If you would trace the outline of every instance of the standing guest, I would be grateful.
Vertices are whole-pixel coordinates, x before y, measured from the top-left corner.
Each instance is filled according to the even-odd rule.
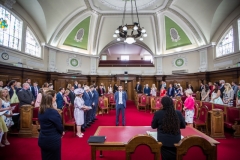
[[[229,106],[233,106],[234,92],[234,90],[232,89],[230,84],[229,83],[225,83],[224,88],[225,86],[225,89],[223,93],[223,103],[228,105]]]
[[[236,99],[238,88],[237,84],[235,83],[237,82],[232,82],[232,88],[234,91],[234,99]]]
[[[211,101],[210,100],[209,96],[210,92],[209,86],[206,84],[205,84],[203,89],[201,93],[201,97],[202,99],[200,100],[207,102]]]
[[[61,160],[61,138],[64,134],[63,130],[62,121],[58,111],[53,108],[53,105],[56,101],[56,92],[53,90],[49,90],[43,95],[41,104],[38,116],[38,120],[40,123],[41,129],[39,134],[38,145],[41,149],[41,152],[42,160]]]
[[[74,89],[75,91],[75,89],[73,85],[70,90],[69,96],[71,104],[74,104],[75,96]]]
[[[240,82],[238,85],[238,89],[236,97],[236,105],[239,106],[240,106]]]
[[[95,90],[93,85],[92,85],[88,88],[90,88],[89,93],[91,99],[91,103],[92,105],[91,106],[92,108],[89,115],[90,117],[90,123],[94,123],[95,122],[95,118],[94,114],[96,114],[96,103],[95,105],[96,100],[95,97],[96,99],[94,91]],[[97,96],[98,98],[98,95]]]
[[[0,147],[4,147],[6,145],[10,145],[9,141],[7,139],[7,135],[8,129],[6,124],[3,118],[3,115],[0,115],[0,132],[4,132],[0,135],[3,135],[3,133],[5,134],[4,137],[3,143],[5,144],[4,146],[1,142],[1,137],[0,140]],[[10,106],[6,108],[2,108],[1,106],[3,105],[2,102],[1,98],[0,100],[0,112],[5,111],[11,111],[13,108]]]
[[[111,94],[113,93],[113,88],[111,84],[108,86],[108,93]]]
[[[163,85],[160,91],[160,97],[162,97],[166,96],[166,92],[167,92],[164,86]]]
[[[0,80],[0,91],[3,87],[3,81]]]
[[[67,88],[63,94],[63,106],[70,106],[71,102],[70,98],[69,97],[69,93],[70,93],[69,89],[68,90]]]
[[[98,90],[99,96],[103,96],[104,94],[105,93],[102,85],[100,85]]]
[[[113,93],[114,93],[118,91],[118,87],[116,83],[114,84]]]
[[[59,91],[56,96],[56,100],[57,106],[58,109],[62,109],[64,105],[63,95],[65,91],[65,89],[61,87],[60,86]]]
[[[224,80],[220,80],[219,83],[220,84],[219,88],[221,92],[221,97],[223,100],[223,93],[225,89],[224,84],[225,86],[225,81]]]
[[[10,98],[9,93],[7,89],[3,89],[1,90],[0,91],[0,99],[1,103],[0,110],[3,109],[8,109],[10,106]],[[10,127],[14,125],[14,123],[12,119],[12,115],[13,116],[12,110],[8,110],[5,114],[0,117],[1,119],[2,117],[8,129],[8,131]],[[4,141],[5,145],[10,145],[10,144],[7,139],[7,133],[4,133]]]
[[[31,83],[31,79],[29,78],[27,78],[25,82],[26,83],[28,83],[30,87],[29,88],[30,91],[32,92],[31,88],[32,89]]]
[[[213,87],[213,91],[211,95],[211,101],[210,102],[217,104],[223,104],[223,102],[220,96],[221,96],[221,91],[219,90],[219,86],[216,84],[214,84]]]
[[[10,97],[10,103],[19,103],[19,100],[17,95],[17,91],[15,90],[17,90],[16,85],[16,81],[15,80],[11,80],[8,84],[9,93]]]
[[[140,83],[141,82],[137,82],[136,86],[135,87],[136,92],[138,93],[142,93],[142,87]]]
[[[169,84],[169,87],[167,91],[167,96],[171,98],[175,97],[175,90],[172,86],[172,84]]]
[[[157,128],[157,138],[158,142],[162,142],[161,152],[162,156],[162,160],[175,160],[176,158],[176,147],[173,145],[181,140],[181,133],[180,129],[185,128],[185,124],[184,119],[181,112],[177,110],[175,110],[172,99],[168,97],[163,97],[161,101],[162,106],[163,104],[163,109],[156,112],[155,112],[151,125],[152,128],[155,129]]]
[[[40,88],[35,102],[35,107],[40,107],[41,101],[42,101],[42,97],[44,93],[44,91],[42,87],[41,90]]]
[[[209,90],[210,88],[210,94],[213,90],[213,83],[212,82],[208,82]]]
[[[30,90],[29,91],[30,85],[28,83],[24,83],[23,86],[23,88],[17,93],[19,101],[19,106],[21,107],[23,105],[33,105],[35,100],[35,99]]]
[[[182,91],[179,84],[177,85],[177,89],[175,90],[176,94],[176,96],[180,96],[181,98],[182,94]]]
[[[52,90],[53,90],[53,84],[51,83],[49,83],[48,86],[49,89]]]
[[[122,115],[122,125],[125,126],[126,124],[125,114],[126,104],[127,98],[127,94],[124,90],[123,92],[123,89],[121,85],[118,86],[119,91],[116,92],[114,96],[114,98],[116,102],[116,126],[120,125],[119,124],[119,115],[121,110],[122,114],[121,112]]]
[[[16,95],[18,92],[19,91],[22,89],[21,82],[16,82]]]
[[[81,127],[84,123],[84,110],[88,109],[89,108],[84,105],[84,101],[82,97],[82,96],[84,92],[85,91],[81,88],[78,88],[74,90],[74,95],[75,93],[76,97],[74,101],[74,108],[75,106],[74,112],[74,116],[77,127],[77,131],[76,135],[80,138],[83,137],[84,134],[81,131]]]
[[[45,92],[49,90],[49,88],[48,86],[50,85],[46,82],[45,82],[42,87],[44,93]]]
[[[84,112],[84,126],[81,127],[84,129],[90,127],[91,125],[90,117],[91,113],[92,105],[92,98],[89,92],[90,92],[90,90],[88,86],[85,86],[84,89],[83,97],[84,103],[85,106],[89,108]]]
[[[93,122],[96,120],[97,120],[96,115],[98,104],[99,95],[97,91],[96,90],[96,86],[93,86],[93,89],[91,88],[93,95],[92,100],[93,104],[92,109],[92,114],[91,118]]]
[[[200,92],[204,89],[204,85],[201,81],[199,91]]]
[[[76,80],[74,83],[74,89],[75,89],[79,88],[78,83]],[[81,89],[81,86],[80,87]]]
[[[33,95],[36,100],[39,90],[38,83],[36,82],[34,82],[32,87],[31,88],[32,95]]]
[[[189,127],[190,126],[193,127],[193,123],[194,111],[194,107],[195,101],[193,97],[192,96],[193,93],[192,90],[189,89],[185,91],[185,93],[187,97],[184,103],[184,107],[183,110],[185,110],[185,121]]]
[[[79,82],[78,87],[78,88],[82,88],[83,90],[83,88]],[[74,88],[75,88],[75,87],[74,86]]]
[[[193,92],[193,88],[191,84],[188,84],[188,85],[187,89],[191,89]]]
[[[68,86],[65,88],[70,90],[72,86],[70,83],[66,85]]]
[[[177,83],[174,83],[173,87],[176,92],[177,89]]]
[[[147,94],[145,95],[150,96],[151,89],[149,87],[147,83],[146,86],[144,88],[144,94]]]
[[[157,95],[157,89],[155,85],[156,84],[152,84],[151,93],[152,96],[156,97]]]

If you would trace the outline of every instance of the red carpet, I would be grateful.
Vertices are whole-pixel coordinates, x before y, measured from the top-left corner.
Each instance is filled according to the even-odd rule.
[[[94,134],[98,126],[115,126],[115,110],[111,110],[109,114],[100,115],[97,117],[98,119],[91,127],[87,129],[85,133],[84,138],[79,138],[75,137],[71,131],[66,132],[66,135],[62,139],[62,160],[91,160],[91,151],[89,145],[87,144],[87,140],[90,136]],[[40,149],[38,146],[38,138],[20,138],[12,136],[9,136],[9,140],[11,145],[0,149],[0,160],[41,160]],[[227,139],[217,139],[221,143],[218,147],[218,160],[239,160],[240,143],[240,139],[234,138],[229,131],[226,134]],[[146,126],[151,124],[153,114],[142,112],[138,112],[133,102],[128,102],[127,106],[126,115],[126,125],[133,126]],[[100,158],[97,154],[97,160],[125,160],[125,151],[103,151],[104,157]],[[145,152],[149,153],[151,151],[142,150],[145,148],[143,146],[137,150],[140,155],[133,155],[139,158],[133,158],[140,160],[153,159]],[[194,160],[203,159],[195,155],[194,154]],[[191,160],[191,157],[185,159]]]

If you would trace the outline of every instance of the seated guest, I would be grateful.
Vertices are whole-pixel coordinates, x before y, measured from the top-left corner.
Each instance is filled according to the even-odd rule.
[[[225,86],[225,89],[223,93],[223,103],[228,105],[229,106],[233,106],[234,92],[234,90],[232,89],[230,84],[229,83],[225,83],[224,88]]]
[[[84,110],[88,109],[89,108],[84,105],[84,101],[82,97],[82,96],[84,92],[85,91],[81,88],[78,88],[74,90],[74,95],[75,93],[76,97],[74,101],[74,117],[77,127],[77,131],[76,135],[80,138],[85,134],[81,133],[81,125],[85,124],[84,123]]]
[[[175,160],[176,158],[176,149],[174,145],[176,143],[178,143],[181,139],[181,133],[180,128],[185,128],[185,122],[181,112],[177,110],[175,110],[172,99],[166,96],[162,98],[161,102],[163,106],[163,109],[156,112],[155,112],[151,125],[152,128],[155,129],[157,128],[157,136],[158,142],[161,142],[163,146],[161,148],[162,160]]]
[[[43,95],[41,104],[38,116],[38,119],[40,123],[41,129],[39,134],[38,145],[41,149],[41,152],[42,160],[60,160],[61,158],[61,137],[62,137],[64,133],[63,131],[62,120],[59,113],[53,107],[54,102],[55,104],[56,98],[56,92],[53,90],[49,90]]]
[[[152,96],[156,97],[157,95],[157,89],[155,85],[156,84],[152,84],[151,93]]]
[[[38,84],[37,82],[34,82],[32,87],[31,88],[32,95],[33,95],[36,100],[38,93],[39,89]]]
[[[192,96],[193,93],[191,89],[189,89],[185,91],[185,93],[187,97],[185,101],[184,102],[184,106],[183,110],[185,110],[185,121],[188,125],[189,126],[193,127],[193,123],[194,111],[194,107],[195,101],[193,97]]]
[[[166,96],[166,90],[164,86],[163,85],[160,91],[160,97],[162,97]]]
[[[67,88],[63,94],[63,106],[70,106],[71,102],[70,98],[69,97],[69,93],[70,93],[69,89],[68,90]]]
[[[17,93],[19,101],[19,106],[21,107],[23,105],[33,105],[35,100],[35,99],[30,90],[29,91],[30,85],[28,83],[24,83],[23,86],[23,88]]]
[[[169,84],[169,87],[167,91],[167,96],[171,98],[173,98],[175,95],[175,90],[172,86],[172,84]]]
[[[201,93],[201,100],[207,102],[209,102],[210,99],[209,98],[210,90],[208,85],[206,84],[205,84],[203,89]]]
[[[210,102],[217,104],[223,104],[223,102],[220,96],[221,96],[221,91],[219,89],[218,85],[216,84],[214,85],[213,86],[213,91],[211,95],[211,101]]]
[[[145,95],[150,96],[151,89],[149,87],[147,83],[144,89],[144,94],[147,94]]]
[[[240,107],[240,82],[238,85],[238,89],[236,97],[236,105]]]
[[[57,107],[58,109],[62,109],[64,105],[63,95],[65,91],[65,89],[61,87],[59,88],[59,92],[58,92],[56,97],[57,99],[56,98]]]

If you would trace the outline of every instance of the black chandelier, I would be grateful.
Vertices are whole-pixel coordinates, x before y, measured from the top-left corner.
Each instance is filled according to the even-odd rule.
[[[131,1],[131,12],[132,24],[129,25],[124,22],[125,21],[126,9],[127,0],[125,0],[124,12],[123,14],[122,25],[118,27],[114,34],[113,35],[114,38],[117,38],[117,41],[121,41],[121,39],[124,39],[124,42],[131,44],[136,42],[136,39],[138,39],[142,41],[144,37],[148,37],[147,36],[146,30],[142,27],[140,25],[138,13],[137,9],[136,0],[135,1],[135,6],[137,18],[138,21],[136,22],[134,22],[133,16],[133,0],[129,0]]]

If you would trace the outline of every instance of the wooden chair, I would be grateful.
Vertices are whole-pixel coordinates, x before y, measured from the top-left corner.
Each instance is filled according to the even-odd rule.
[[[205,139],[201,137],[194,135],[190,136],[188,136],[182,139],[178,144],[174,144],[177,150],[177,153],[176,160],[183,160],[183,158],[186,154],[187,155],[188,150],[193,147],[200,147],[202,151],[202,152],[206,158],[206,160],[215,160],[217,159],[216,150],[216,146]],[[201,156],[200,153],[195,153],[194,157],[195,156]]]
[[[75,136],[75,130],[76,132],[75,128],[76,124],[75,125],[75,120],[71,119],[69,112],[68,107],[64,106],[62,112],[63,124],[64,128],[65,126],[69,126],[73,127],[73,130]]]
[[[224,123],[224,127],[235,130],[234,135],[236,137],[240,137],[240,108],[231,107],[227,107],[226,121]]]
[[[199,117],[195,120],[193,122],[194,127],[197,129],[199,128],[197,127],[205,127],[206,131],[206,134],[208,134],[208,128],[207,124],[208,118],[208,108],[206,106],[202,106],[199,111]]]
[[[202,106],[207,106],[209,111],[211,111],[213,108],[213,103],[209,102],[202,101]]]
[[[19,108],[19,103],[14,103],[10,104],[11,107],[15,106],[14,110],[11,111],[14,113],[20,113]]]
[[[38,119],[39,107],[34,107],[33,110],[32,123],[38,125],[39,125]]]
[[[153,106],[151,106],[151,112],[149,113],[154,113],[154,112],[159,110],[162,109],[161,98],[162,97],[155,97],[154,99]]]
[[[194,109],[194,120],[198,119],[199,113],[199,107],[198,103],[195,102]]]
[[[152,136],[146,135],[138,135],[134,136],[132,139],[131,138],[128,142],[125,148],[126,152],[126,160],[130,160],[131,158],[131,154],[134,153],[135,149],[139,146],[142,145],[146,145],[150,148],[152,153],[154,153],[154,160],[159,160],[160,158],[160,152],[162,144],[161,142],[157,142]]]
[[[140,104],[139,102],[137,107],[140,112],[141,107],[142,108],[144,108],[146,113],[147,105],[147,96],[143,94],[142,96],[141,94],[140,100]]]
[[[108,106],[105,106],[104,101],[105,100],[101,97],[100,97],[98,102],[99,110],[99,112],[100,110],[103,116],[104,111],[107,111],[108,114],[108,108],[109,110]]]
[[[114,98],[114,94],[110,94],[108,98],[109,98],[110,108],[111,109],[115,109],[116,103]]]
[[[183,103],[181,99],[177,100],[176,101],[175,106],[175,110],[180,110],[178,111],[182,112],[182,109]]]

